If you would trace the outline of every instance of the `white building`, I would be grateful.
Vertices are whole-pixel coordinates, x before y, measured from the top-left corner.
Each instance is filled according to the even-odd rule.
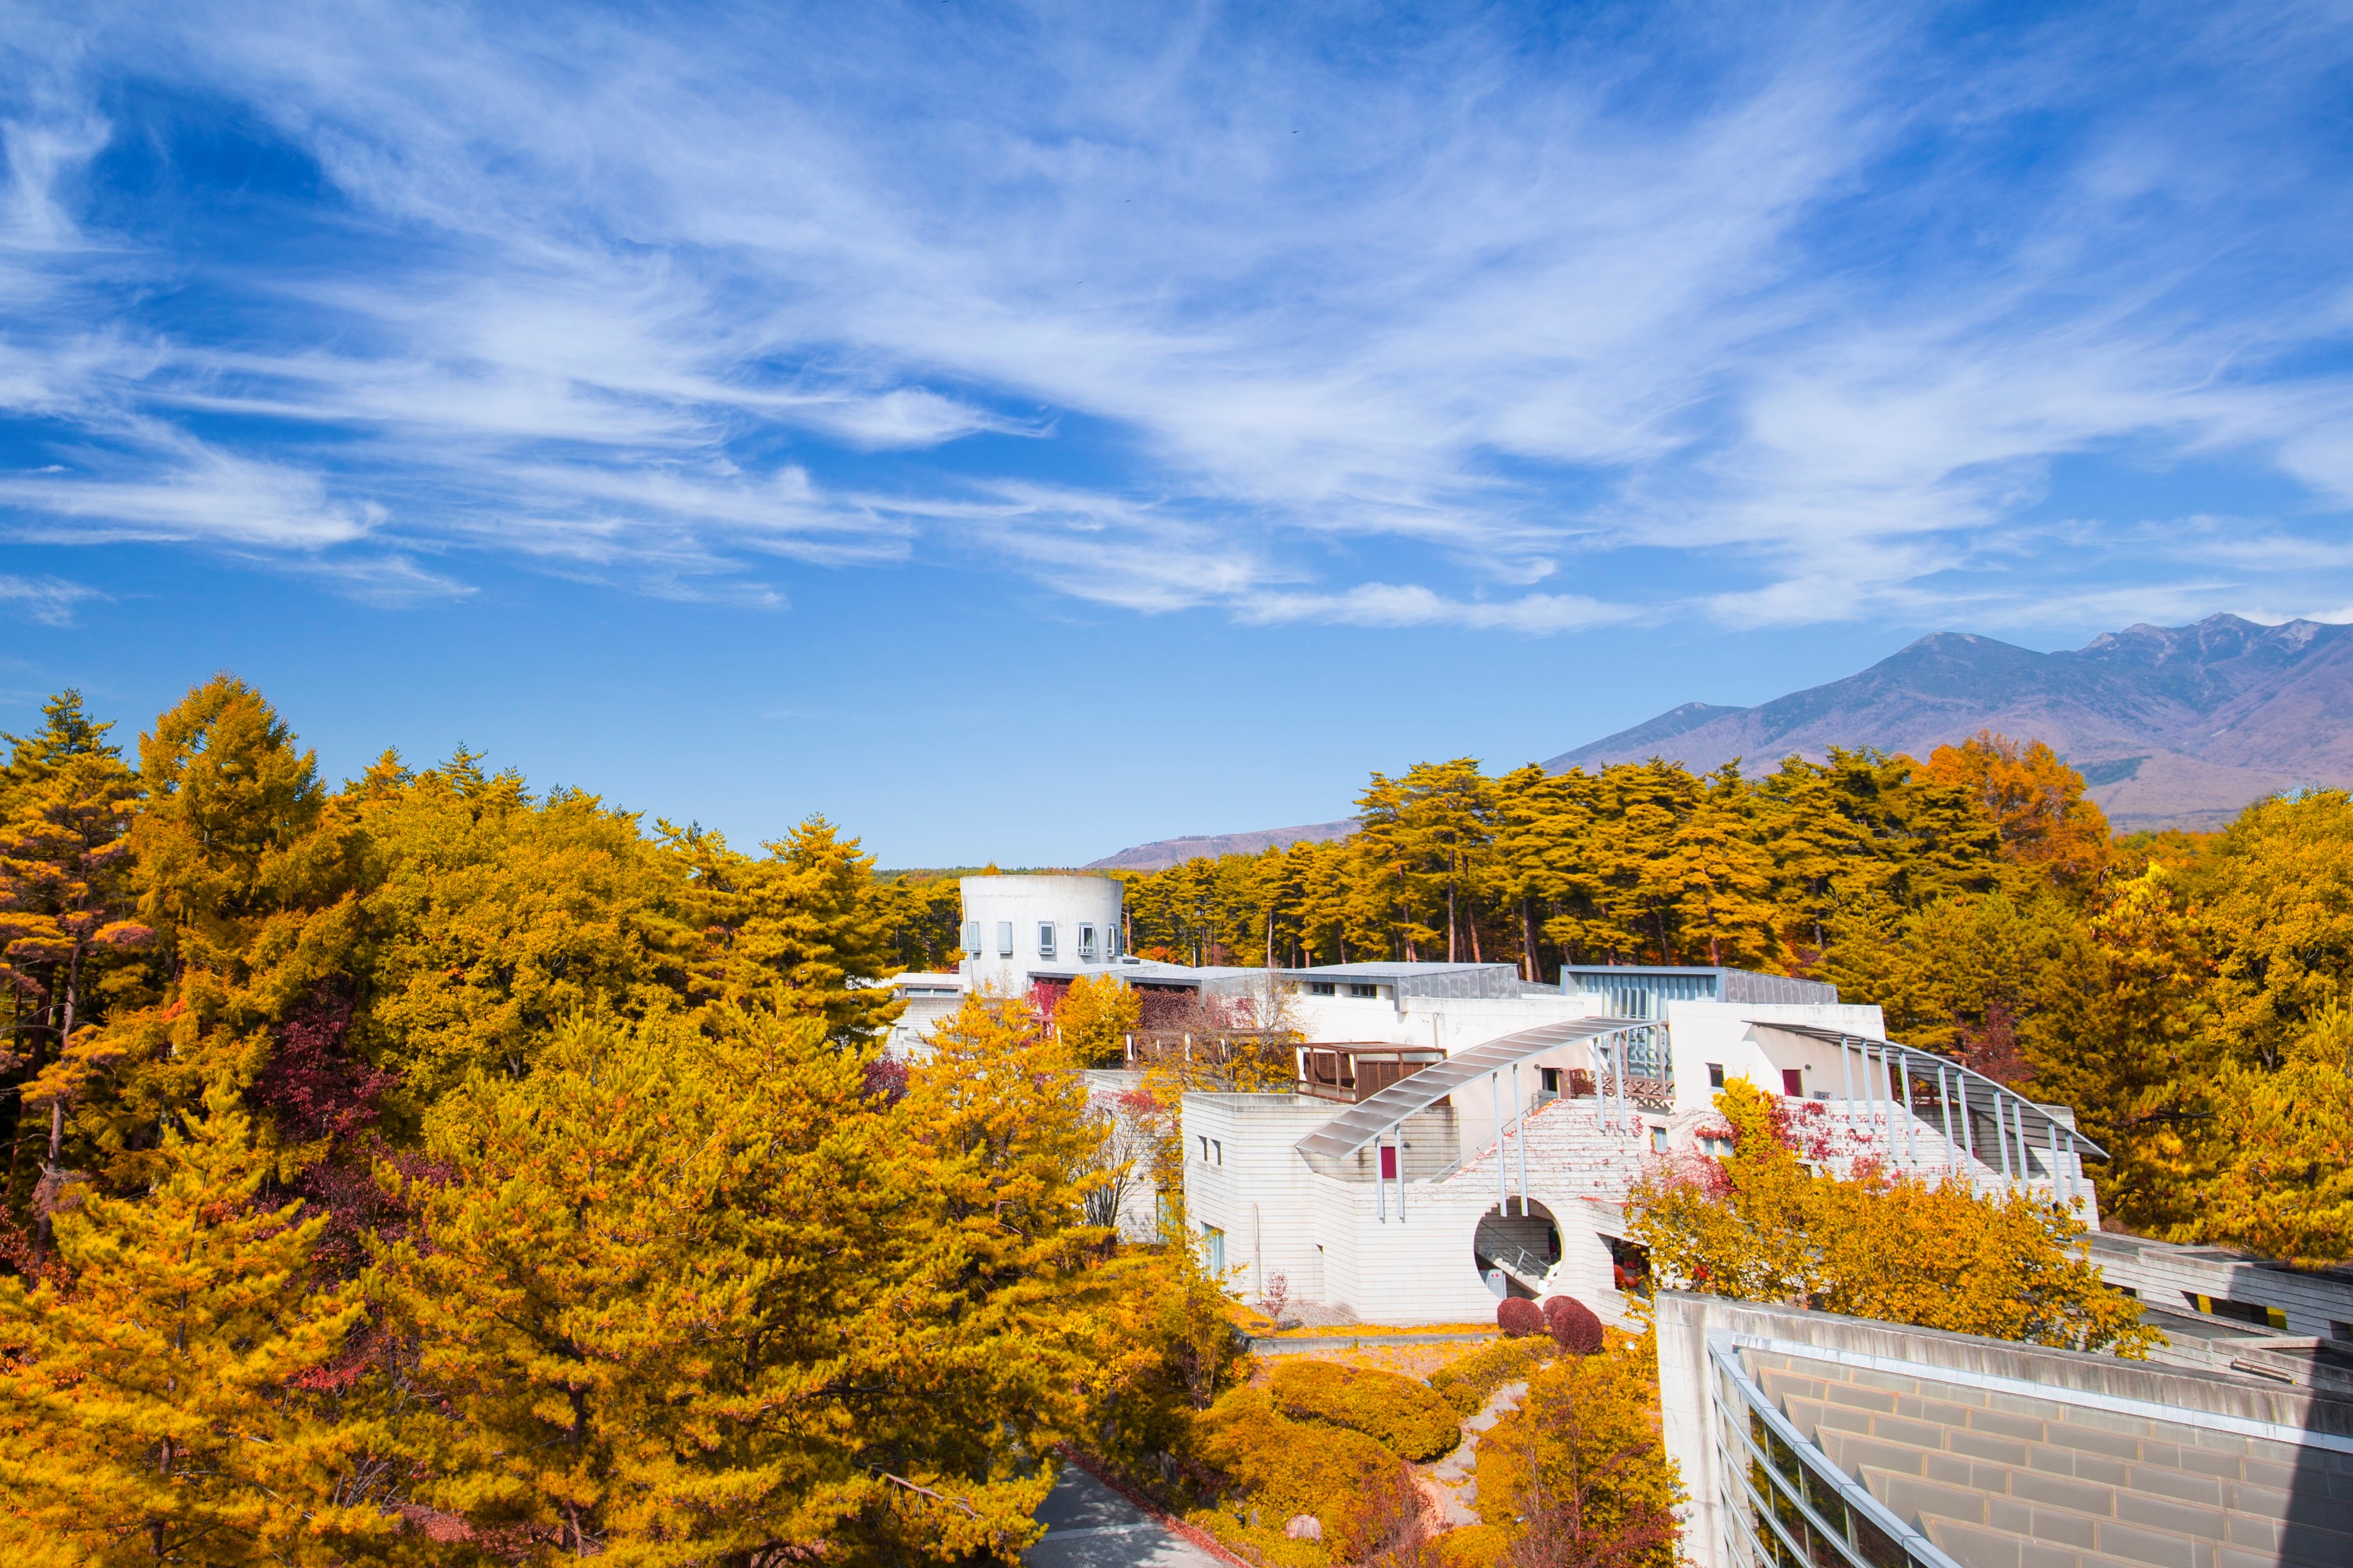
[[[1046,972],[1061,978],[1117,964],[1123,953],[1123,886],[1115,878],[1077,875],[976,875],[961,879],[963,958],[958,969],[965,987],[1010,995],[1026,995],[1035,976]]]
[[[1509,965],[1360,964],[1283,972],[1302,1037],[1296,1093],[1187,1095],[1184,1106],[1187,1215],[1239,1294],[1260,1295],[1278,1274],[1293,1297],[1345,1308],[1368,1322],[1485,1320],[1501,1294],[1570,1293],[1612,1317],[1621,1309],[1614,1268],[1626,1261],[1622,1199],[1651,1160],[1725,1147],[1713,1097],[1734,1076],[1786,1097],[1810,1156],[1837,1170],[1867,1154],[1899,1169],[1949,1173],[1989,1190],[2019,1183],[2098,1222],[2071,1111],[2039,1106],[1957,1064],[1888,1043],[1878,1007],[1841,1004],[1830,985],[1711,968],[1571,971],[1559,989],[1522,983]]]

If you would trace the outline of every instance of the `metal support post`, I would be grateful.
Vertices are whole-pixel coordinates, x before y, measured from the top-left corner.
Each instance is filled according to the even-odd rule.
[[[1377,1194],[1377,1215],[1384,1224],[1388,1218],[1387,1195],[1387,1183],[1381,1173],[1383,1135],[1377,1132],[1373,1141],[1374,1162]]]
[[[2063,1199],[2062,1191],[2063,1177],[2060,1131],[2054,1119],[2049,1124],[2049,1149],[2054,1200],[2066,1202],[2072,1208],[2072,1193],[2067,1194]]]
[[[1905,1137],[1906,1163],[1917,1165],[1916,1129],[1912,1110],[1913,1084],[1909,1063],[1908,1053],[1899,1052],[1897,1060],[1902,1121]]]
[[[1852,1135],[1854,1119],[1854,1088],[1850,1042],[1846,1037],[1841,1036],[1840,1041],[1841,1064],[1844,1089],[1844,1100],[1841,1108],[1842,1115],[1848,1132]]]
[[[1958,1146],[1954,1142],[1952,1111],[1947,1077],[1947,1068],[1941,1063],[1937,1068],[1938,1093],[1942,1130],[1948,1144],[1947,1158],[1948,1170],[1958,1173]]]
[[[1612,1047],[1612,1058],[1616,1065],[1619,1121],[1619,1131],[1625,1131],[1631,1121],[1628,1095],[1628,1076],[1626,1071],[1627,1038],[1622,1032]]]
[[[2009,1133],[2005,1119],[2003,1096],[1997,1090],[1993,1097],[1993,1114],[1995,1125],[1995,1137],[2000,1154],[2001,1173],[2005,1183],[2015,1186],[2019,1179],[2012,1172]]]
[[[1871,1138],[1876,1139],[1879,1124],[1877,1100],[1878,1090],[1884,1087],[1878,1079],[1873,1069],[1869,1042],[1858,1042],[1862,1060],[1867,1128]]]
[[[1963,1148],[1970,1180],[1971,1191],[1976,1189],[1974,1168],[1976,1162],[1974,1148],[1973,1128],[1970,1122],[1967,1095],[1967,1075],[1957,1069],[1955,1073],[1957,1101],[1962,1131]]]
[[[1501,1075],[1500,1070],[1490,1074],[1496,1142],[1498,1195],[1498,1215],[1508,1215],[1507,1173],[1504,1163],[1504,1128],[1500,1085]]]
[[[1401,1224],[1406,1213],[1406,1163],[1404,1158],[1405,1143],[1402,1135],[1402,1118],[1391,1128],[1391,1136],[1396,1151],[1397,1178],[1397,1217]]]
[[[1525,1134],[1527,1113],[1526,1101],[1521,1091],[1518,1063],[1514,1063],[1512,1068],[1518,1150],[1518,1177],[1521,1216],[1526,1217],[1528,1211],[1528,1186]]]
[[[2022,1104],[2013,1114],[2013,1129],[2018,1142],[2019,1178],[2021,1188],[2027,1187],[2031,1181],[2031,1145],[2025,1120],[2025,1109]],[[2055,1192],[2055,1170],[2053,1175]]]

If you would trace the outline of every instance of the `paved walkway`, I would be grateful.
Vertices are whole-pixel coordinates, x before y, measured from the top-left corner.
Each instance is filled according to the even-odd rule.
[[[1228,1568],[1217,1558],[1166,1531],[1146,1513],[1076,1465],[1065,1465],[1057,1484],[1036,1515],[1049,1526],[1046,1535],[1024,1554],[1025,1568]]]

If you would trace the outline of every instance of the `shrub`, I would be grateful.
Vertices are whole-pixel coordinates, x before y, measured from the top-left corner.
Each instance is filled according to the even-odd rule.
[[[1507,1532],[1498,1524],[1484,1523],[1451,1530],[1438,1536],[1435,1542],[1440,1568],[1499,1568],[1511,1543]]]
[[[1284,1521],[1300,1514],[1314,1514],[1324,1527],[1327,1560],[1354,1559],[1378,1521],[1369,1517],[1366,1500],[1379,1496],[1403,1468],[1402,1460],[1374,1438],[1345,1428],[1303,1425],[1284,1418],[1263,1390],[1244,1386],[1230,1392],[1200,1418],[1200,1458],[1259,1510],[1262,1527],[1279,1533]]]
[[[1562,1350],[1576,1355],[1592,1355],[1599,1352],[1604,1347],[1603,1325],[1591,1310],[1569,1296],[1554,1296],[1542,1302],[1542,1310],[1553,1338]]]
[[[1314,1421],[1366,1434],[1406,1459],[1419,1462],[1440,1458],[1461,1442],[1460,1421],[1443,1397],[1418,1381],[1388,1372],[1294,1358],[1277,1364],[1269,1387],[1273,1405],[1284,1416]]]
[[[1493,1341],[1440,1366],[1430,1375],[1429,1384],[1462,1418],[1474,1415],[1501,1386],[1527,1378],[1554,1353],[1555,1348],[1548,1340],[1526,1338]]]
[[[1545,1332],[1548,1329],[1543,1313],[1535,1301],[1516,1297],[1507,1297],[1499,1303],[1496,1315],[1498,1326],[1506,1335],[1518,1336]]]
[[[1541,1544],[1546,1562],[1612,1563],[1617,1568],[1673,1568],[1678,1561],[1675,1508],[1683,1499],[1678,1473],[1658,1437],[1656,1364],[1647,1342],[1635,1340],[1604,1354],[1564,1356],[1532,1377],[1527,1397],[1482,1439],[1479,1450],[1479,1501],[1484,1518],[1504,1525],[1517,1552]]]

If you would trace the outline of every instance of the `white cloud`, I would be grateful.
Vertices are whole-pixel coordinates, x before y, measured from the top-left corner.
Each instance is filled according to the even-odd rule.
[[[0,476],[22,532],[400,561],[489,549],[658,591],[759,594],[763,561],[879,564],[925,553],[1008,563],[1061,592],[1139,611],[1217,606],[1241,619],[1562,632],[1630,616],[1611,598],[1520,591],[1609,552],[1665,552],[1644,605],[1754,626],[1967,611],[1989,622],[2109,602],[2031,565],[2075,552],[2125,574],[2139,513],[2048,515],[2054,464],[2227,462],[2353,505],[2353,382],[2324,353],[2350,325],[2327,147],[2279,156],[2301,104],[2327,100],[2348,34],[2318,15],[2209,11],[2178,24],[2061,17],[1985,41],[1902,8],[1750,12],[1525,37],[1496,17],[1323,47],[1314,17],[875,7],[640,18],[383,5],[270,10],[105,5],[84,29],[32,7],[5,16],[36,92],[5,125],[9,182],[0,209],[0,408],[58,427],[65,473]],[[254,116],[321,171],[332,198],[297,209],[304,244],[237,248],[85,195],[100,149],[163,132],[98,114],[109,84],[132,75]],[[2267,544],[2167,558],[2195,569],[2116,594],[2160,603],[2320,563],[2319,522],[2263,520]],[[185,283],[229,306],[163,309]]]
[[[75,605],[87,600],[104,596],[90,586],[49,576],[32,578],[0,573],[0,608],[17,617],[45,626],[60,626],[70,625]]]

